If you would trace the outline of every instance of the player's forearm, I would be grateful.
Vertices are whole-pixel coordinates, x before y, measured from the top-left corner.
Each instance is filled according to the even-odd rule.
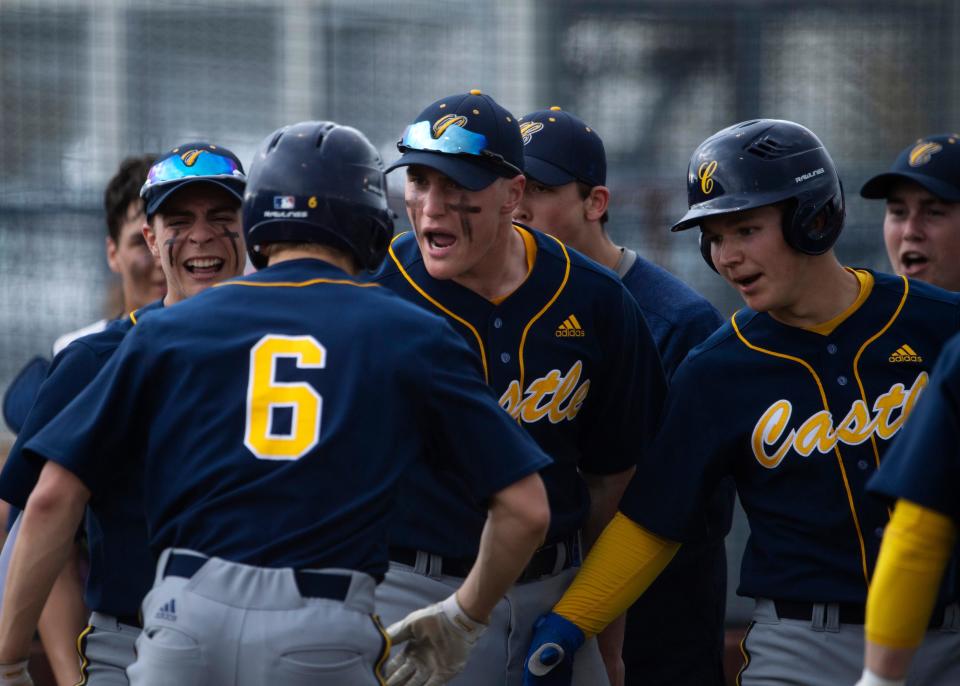
[[[69,557],[75,533],[81,521],[89,493],[82,488],[59,488],[64,485],[62,479],[48,477],[48,464],[27,504],[10,563],[0,618],[0,663],[8,663],[23,659],[29,654],[30,643],[50,590]]]
[[[538,475],[533,474],[513,484],[494,496],[482,535],[477,561],[457,593],[457,597],[463,610],[475,620],[486,622],[495,606],[515,581],[529,561],[533,553],[543,540],[549,525],[549,508],[543,483]]]
[[[865,640],[865,668],[877,676],[885,679],[894,680],[904,679],[917,648],[893,648],[881,645],[869,640]]]
[[[600,537],[588,556],[574,581],[554,608],[555,612],[577,625],[588,637],[599,633],[624,612],[649,586],[674,556],[680,544],[657,536],[643,528],[619,512]]]
[[[625,678],[625,668],[622,655],[626,621],[626,614],[621,614],[602,631],[597,637],[598,647],[607,671],[611,686],[623,686]]]
[[[72,686],[81,680],[78,664],[77,645],[77,638],[87,622],[88,612],[83,600],[83,590],[80,569],[80,546],[74,543],[68,560],[55,582],[39,619],[38,628],[45,652],[58,685],[63,686]]]

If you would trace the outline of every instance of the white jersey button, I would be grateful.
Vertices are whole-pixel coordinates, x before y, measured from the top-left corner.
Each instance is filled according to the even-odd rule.
[[[503,323],[501,318],[498,317],[494,319],[493,323],[494,327],[498,329],[502,327]]]
[[[837,353],[838,349],[836,345],[832,343],[831,343],[827,345],[827,352],[832,355]]]
[[[501,353],[500,358],[503,363],[507,363],[510,361],[511,357],[509,353],[503,352],[505,353]]]
[[[867,470],[869,466],[869,463],[865,460],[859,460],[857,464],[858,468],[863,471]]]
[[[838,384],[842,386],[845,386],[848,382],[848,380],[846,376],[840,375],[837,379]]]

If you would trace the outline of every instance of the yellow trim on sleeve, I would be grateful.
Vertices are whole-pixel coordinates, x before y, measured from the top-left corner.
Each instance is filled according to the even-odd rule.
[[[592,548],[575,579],[554,608],[556,612],[575,624],[589,637],[599,633],[611,622],[629,608],[657,577],[677,552],[681,544],[656,536],[618,511]]]
[[[846,270],[856,276],[859,282],[859,289],[858,296],[852,304],[837,316],[825,322],[809,327],[804,327],[809,331],[826,336],[833,332],[836,328],[851,316],[859,309],[869,296],[874,285],[874,279],[871,273],[865,270],[858,270],[846,268]]]
[[[136,311],[130,311],[128,316],[134,326],[137,324]]]
[[[922,642],[937,596],[940,582],[957,538],[957,526],[950,517],[906,500],[898,500],[892,517],[886,528],[876,568],[867,598],[865,633],[867,639],[877,644],[891,648],[914,648]]]

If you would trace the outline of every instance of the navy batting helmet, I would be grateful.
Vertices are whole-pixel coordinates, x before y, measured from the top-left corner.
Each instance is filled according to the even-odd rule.
[[[254,265],[261,269],[268,262],[258,247],[275,242],[323,243],[341,249],[354,256],[363,269],[373,269],[382,262],[393,234],[393,213],[388,209],[383,164],[375,148],[359,130],[331,122],[310,121],[294,124],[280,129],[268,136],[259,149],[251,166],[243,206],[243,225],[248,251]]]
[[[818,255],[830,250],[842,230],[844,219],[844,199],[842,186],[832,159],[818,137],[802,125],[783,120],[761,119],[739,123],[722,130],[705,140],[694,152],[688,170],[688,212],[671,229],[677,231],[697,226],[706,218],[783,202],[785,207],[782,225],[784,238],[791,247],[805,254]],[[715,269],[710,253],[710,245],[701,239],[701,252],[708,265]]]

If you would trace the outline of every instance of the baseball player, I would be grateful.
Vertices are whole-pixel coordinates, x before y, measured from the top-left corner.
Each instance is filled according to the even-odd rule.
[[[220,284],[174,307],[159,309],[141,317],[94,382],[25,446],[25,452],[49,459],[25,511],[24,535],[34,509],[42,519],[49,491],[68,490],[76,501],[110,483],[132,458],[143,467],[144,505],[151,545],[159,555],[154,586],[143,602],[144,629],[137,640],[137,660],[128,670],[131,684],[383,684],[378,672],[388,644],[373,613],[373,586],[387,568],[385,530],[398,476],[420,450],[421,435],[441,440],[448,463],[472,475],[477,497],[491,497],[483,558],[457,593],[404,622],[413,647],[394,675],[443,679],[461,666],[494,603],[518,573],[546,531],[547,506],[538,470],[550,461],[496,405],[469,350],[441,319],[429,316],[377,287],[352,278],[381,261],[393,228],[377,152],[358,131],[326,122],[308,122],[278,130],[264,141],[251,167],[242,220],[249,254],[260,273]],[[8,599],[3,611],[0,658],[9,661],[21,645],[2,639],[27,609]],[[192,226],[182,226],[162,248],[182,261],[193,240]],[[33,566],[19,544],[11,564],[11,585]],[[209,239],[232,241],[232,226],[225,221]],[[213,258],[193,261],[195,269],[213,270]]]
[[[575,116],[556,106],[520,117],[527,185],[514,218],[555,236],[569,246],[616,272],[638,303],[656,343],[668,379],[688,352],[722,324],[722,319],[710,303],[669,272],[637,255],[636,251],[615,245],[605,230],[610,192],[606,185],[606,160],[603,142],[594,129]],[[622,654],[627,684],[689,684],[693,686],[723,686],[723,664],[726,573],[724,538],[732,523],[733,487],[728,480],[711,502],[707,512],[712,524],[710,539],[685,545],[660,577],[629,611]],[[603,634],[599,643],[610,673],[616,673],[621,654],[609,655]]]
[[[955,490],[958,479],[958,431],[957,401],[960,384],[960,337],[954,337],[944,349],[933,371],[930,382],[909,423],[890,449],[881,468],[868,484],[868,489],[896,501],[892,517],[886,528],[876,568],[867,598],[865,669],[858,686],[899,686],[919,680],[918,676],[945,670],[951,666],[918,659],[910,665],[937,605],[943,600],[937,597],[944,574],[956,545],[959,514]]]
[[[163,298],[110,323],[104,331],[78,339],[57,356],[0,475],[0,494],[20,508],[26,504],[43,464],[24,455],[23,446],[89,384],[112,355],[126,334],[147,311],[175,304],[212,284],[242,273],[245,260],[239,228],[239,211],[245,180],[240,160],[225,148],[204,143],[187,143],[162,156],[143,175],[140,226],[151,264],[155,257],[171,285]],[[71,637],[73,670],[85,684],[126,686],[125,668],[134,660],[134,642],[140,630],[139,604],[152,582],[154,560],[148,550],[139,471],[124,468],[108,486],[91,496],[85,519],[90,563],[84,600],[92,612],[87,628]],[[19,617],[15,635],[0,630],[0,641],[28,642],[36,619]],[[26,595],[17,598],[19,602],[42,603],[48,589],[31,575]],[[24,545],[36,545],[38,520],[23,522]],[[184,234],[180,248],[171,252],[167,246],[173,237]],[[73,514],[74,532],[84,513],[81,504]],[[136,242],[128,235],[124,243],[133,257]],[[45,560],[51,574],[57,571],[53,556]],[[21,592],[12,585],[8,598]],[[56,560],[62,559],[62,549],[56,549]],[[139,260],[146,275],[147,260]]]
[[[138,193],[156,156],[145,155],[125,158],[105,188],[104,197],[107,232],[105,249],[108,267],[119,276],[122,302],[120,312],[135,310],[165,295],[165,281],[159,266],[147,248],[141,232],[144,218],[142,201]],[[75,546],[70,560],[57,579],[38,624],[38,628],[48,660],[59,683],[75,683],[80,679],[76,651],[76,638],[85,624],[89,613],[83,602],[81,547],[79,541]],[[15,433],[20,432],[50,367],[50,360],[37,355],[20,371],[4,393],[3,402],[4,419]],[[109,321],[103,319],[61,336],[53,344],[54,357],[75,339],[104,329]],[[13,506],[8,516],[8,531],[13,529],[20,510]],[[8,501],[4,479],[0,475],[0,497]],[[14,531],[4,544],[11,547],[16,536]],[[21,507],[26,498],[25,494],[19,502]]]
[[[139,191],[156,156],[144,155],[125,158],[107,185],[104,194],[107,231],[105,245],[108,267],[120,277],[121,305],[118,312],[125,313],[139,309],[164,296],[166,289],[165,279],[159,265],[146,246],[141,231],[144,221],[143,206]],[[3,403],[4,419],[15,433],[19,432],[49,368],[49,360],[39,356],[29,361],[10,384],[4,394]],[[110,320],[105,318],[57,337],[51,353],[55,356],[77,338],[104,330]]]
[[[889,170],[868,180],[860,191],[864,198],[886,200],[883,230],[889,260],[895,272],[953,291],[960,291],[960,137],[956,134],[942,134],[922,138],[902,151]]]
[[[494,613],[488,630],[460,678],[450,683],[461,685],[519,684],[532,622],[561,595],[579,563],[581,542],[588,547],[611,516],[659,415],[665,385],[660,363],[639,309],[615,275],[548,236],[511,221],[524,192],[522,136],[515,118],[489,96],[475,90],[441,99],[428,106],[405,131],[398,147],[404,155],[391,168],[406,167],[405,200],[413,231],[395,238],[377,280],[417,305],[446,318],[474,351],[501,406],[555,461],[543,474],[551,506],[551,525],[546,542]],[[438,458],[431,451],[423,456],[404,483],[390,535],[391,570],[377,592],[378,611],[389,622],[420,605],[441,599],[459,584],[477,555],[483,520],[483,507],[469,496],[469,474],[431,471],[428,466]],[[577,683],[597,686],[607,682],[604,665],[593,642],[583,654]]]
[[[742,562],[740,594],[756,598],[754,616],[741,647],[745,660],[737,681],[742,685],[852,683],[861,675],[865,595],[888,513],[864,491],[889,443],[907,420],[945,340],[960,327],[960,296],[906,278],[842,267],[831,250],[845,221],[843,194],[833,161],[815,135],[797,123],[762,119],[735,124],[706,139],[694,152],[688,171],[689,210],[673,230],[700,226],[702,257],[743,297],[746,307],[686,357],[672,379],[663,422],[649,456],[625,494],[618,514],[595,546],[577,579],[551,613],[539,621],[527,661],[527,684],[567,684],[573,652],[582,639],[599,631],[650,584],[683,541],[705,530],[705,503],[721,478],[733,476],[752,531]],[[935,683],[956,683],[960,675],[956,604],[938,609],[925,647],[929,658],[952,664]]]

